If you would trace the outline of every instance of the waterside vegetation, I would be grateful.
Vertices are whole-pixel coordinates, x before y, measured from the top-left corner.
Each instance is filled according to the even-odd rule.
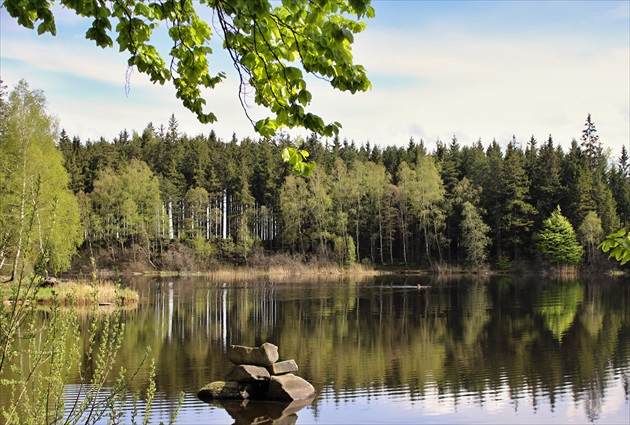
[[[574,139],[567,152],[550,137],[540,144],[533,136],[524,144],[516,139],[461,145],[455,136],[448,144],[437,139],[435,151],[429,152],[424,141],[410,140],[406,147],[357,145],[352,141],[320,138],[314,133],[305,140],[281,134],[273,138],[222,140],[213,132],[192,137],[180,132],[174,115],[166,126],[149,124],[141,133],[122,131],[115,140],[82,141],[63,132],[56,138],[57,121],[46,111],[44,94],[22,82],[10,94],[2,93],[3,139],[0,174],[3,183],[0,212],[4,232],[0,237],[0,274],[14,276],[24,251],[27,265],[41,264],[41,274],[62,272],[73,265],[75,271],[90,272],[92,257],[101,269],[136,271],[213,272],[233,269],[295,274],[311,270],[336,273],[377,268],[409,268],[436,271],[489,271],[610,270],[616,266],[597,248],[605,236],[628,224],[630,205],[630,161],[625,146],[617,158],[601,144],[592,116],[588,115],[580,140]],[[317,164],[309,178],[294,175],[283,161],[282,151],[295,145],[310,153],[308,160]],[[555,248],[568,251],[561,257],[549,251]],[[35,124],[38,134],[24,133]],[[54,170],[50,177],[41,178],[45,170]]]
[[[438,140],[434,151],[429,153],[423,141],[410,141],[406,147],[357,146],[351,140],[321,139],[314,134],[305,140],[281,137],[222,141],[213,133],[191,137],[178,131],[176,119],[172,116],[167,127],[149,124],[141,134],[124,131],[113,141],[80,141],[63,133],[58,143],[83,215],[84,256],[95,255],[99,266],[132,270],[213,271],[233,267],[274,270],[349,268],[357,264],[380,268],[394,266],[430,270],[499,271],[560,269],[570,265],[579,269],[600,270],[615,267],[597,247],[605,235],[627,225],[630,200],[629,160],[625,147],[617,158],[599,142],[594,123],[589,115],[581,141],[573,140],[568,152],[550,138],[541,144],[533,137],[524,144],[513,138],[504,145],[495,140],[485,147],[481,140],[464,146],[455,138],[448,144]],[[306,149],[318,166],[309,178],[293,176],[281,159],[281,149],[297,144]],[[563,258],[550,257],[541,244],[541,231],[552,241],[571,244],[573,255]],[[553,215],[571,228],[544,227]],[[570,232],[570,242],[550,231]]]

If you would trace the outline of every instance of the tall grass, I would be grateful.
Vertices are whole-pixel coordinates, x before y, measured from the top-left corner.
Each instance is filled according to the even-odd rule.
[[[54,302],[55,297],[62,305],[89,306],[96,302],[99,305],[112,305],[125,306],[135,304],[139,302],[139,296],[137,292],[128,288],[122,288],[109,280],[102,280],[97,282],[87,281],[75,281],[61,282],[58,286],[51,288],[41,288],[38,292],[36,298],[36,302],[47,304]]]

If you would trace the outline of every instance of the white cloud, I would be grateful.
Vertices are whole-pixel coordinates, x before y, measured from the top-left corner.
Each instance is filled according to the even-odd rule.
[[[365,65],[374,86],[372,91],[353,95],[336,91],[320,80],[312,79],[309,86],[313,95],[312,110],[328,121],[340,121],[343,125],[341,137],[355,140],[358,144],[368,141],[384,145],[406,145],[410,137],[423,138],[430,148],[437,138],[447,142],[456,133],[461,143],[472,143],[480,137],[486,146],[494,138],[503,145],[514,134],[523,145],[532,134],[541,142],[552,134],[556,143],[568,146],[572,138],[579,137],[587,114],[591,112],[599,131],[601,140],[617,154],[623,144],[630,141],[630,57],[629,48],[590,40],[589,34],[528,37],[507,34],[502,39],[451,29],[426,33],[414,28],[387,32],[369,28],[357,37],[354,49],[356,62]],[[207,110],[217,113],[219,123],[204,127],[175,99],[173,87],[152,85],[146,77],[136,72],[132,77],[129,97],[124,92],[126,57],[112,49],[103,50],[78,37],[62,42],[24,30],[17,36],[3,27],[2,53],[2,77],[11,85],[24,76],[33,87],[45,89],[51,109],[58,114],[68,132],[85,138],[112,137],[123,129],[141,131],[148,122],[165,123],[174,112],[182,130],[192,135],[214,128],[221,137],[229,138],[234,131],[241,137],[255,135],[237,99],[238,88],[234,75],[209,94]],[[253,108],[251,117],[258,119],[264,116],[260,108]],[[229,74],[230,66],[218,61]]]
[[[329,115],[343,116],[344,132],[359,142],[367,140],[397,144],[406,143],[409,136],[422,137],[430,143],[439,137],[448,140],[454,134],[460,134],[469,142],[482,138],[487,145],[495,136],[499,142],[515,134],[523,144],[533,134],[540,140],[552,134],[556,142],[568,145],[573,137],[579,137],[585,117],[590,111],[598,125],[601,138],[616,149],[628,140],[629,50],[581,44],[579,39],[533,40],[488,40],[473,35],[444,38],[399,37],[385,33],[368,32],[359,39],[355,50],[357,62],[364,64],[372,76],[374,87],[372,92],[355,97],[326,94],[324,99],[317,93],[314,98]],[[425,134],[408,134],[409,129],[422,127]],[[393,76],[398,80],[395,85],[390,84]]]

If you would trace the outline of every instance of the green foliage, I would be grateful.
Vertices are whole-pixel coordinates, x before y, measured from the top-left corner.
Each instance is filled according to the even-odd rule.
[[[42,226],[42,241],[53,223],[54,209],[77,201],[88,249],[107,250],[112,267],[148,267],[193,270],[197,267],[213,267],[216,261],[243,264],[257,247],[267,252],[282,251],[330,262],[339,261],[341,243],[354,246],[354,261],[370,260],[375,264],[402,262],[422,266],[442,261],[473,264],[489,260],[509,269],[519,253],[526,262],[534,254],[532,237],[542,226],[543,211],[559,204],[574,228],[583,224],[587,215],[598,213],[604,230],[617,220],[611,196],[594,194],[614,175],[619,200],[627,177],[627,159],[619,161],[619,169],[588,169],[583,161],[584,153],[576,141],[567,155],[550,140],[538,150],[532,140],[526,152],[512,139],[504,156],[496,140],[485,149],[481,141],[460,148],[456,139],[448,146],[438,142],[436,152],[428,152],[422,140],[403,147],[388,147],[382,151],[346,140],[318,140],[317,135],[291,140],[285,133],[273,139],[221,139],[213,132],[192,137],[179,132],[176,118],[171,115],[167,126],[149,123],[141,135],[124,131],[111,143],[105,140],[83,142],[62,132],[57,151],[61,151],[76,197],[58,198],[51,208],[33,209],[29,198],[40,187],[40,206],[51,191],[42,192],[49,179],[37,181],[35,175],[27,175],[24,215],[20,215],[21,174],[0,169],[0,226],[0,269],[10,271],[15,255],[21,222],[32,231],[23,238],[25,249],[28,241],[29,262],[45,268],[52,255],[64,253],[62,248],[40,256],[39,222]],[[16,168],[19,143],[6,137],[12,121],[4,119],[0,163]],[[592,225],[588,238],[581,227],[580,236],[591,261],[600,237]],[[60,241],[81,233],[79,228],[58,233]],[[5,95],[0,112],[7,116],[9,102]],[[573,177],[578,177],[583,187],[571,186]],[[46,151],[46,158],[58,158],[58,153]],[[292,170],[289,174],[282,162],[283,156]],[[575,191],[559,191],[558,187],[573,187]]]
[[[56,272],[69,269],[71,258],[82,239],[79,209],[76,199],[68,188],[69,178],[63,163],[62,153],[56,148],[57,126],[55,118],[46,111],[46,98],[40,90],[30,90],[28,84],[22,80],[2,103],[3,124],[0,134],[0,217],[0,269],[10,261],[13,268],[12,273],[14,278],[22,260],[32,265],[40,258],[42,267]],[[30,255],[22,256],[23,251],[28,251]]]
[[[355,246],[352,238],[346,237],[336,236],[333,241],[333,246],[334,252],[338,262],[341,267],[346,267],[354,265],[356,263],[356,259]]]
[[[27,273],[27,260],[31,255],[30,235],[38,235],[40,239],[39,265],[54,257],[50,252],[56,245],[49,242],[57,236],[53,232],[45,233],[40,229],[49,224],[35,219],[40,215],[35,207],[29,214],[31,219],[22,219],[20,234],[25,236],[23,249],[18,249],[15,263],[20,269],[14,269],[15,278],[9,284],[12,292],[0,305],[0,382],[3,403],[0,407],[0,416],[4,424],[38,424],[43,423],[94,424],[109,414],[112,423],[120,420],[121,406],[126,400],[130,377],[123,368],[114,376],[115,362],[124,337],[124,318],[119,307],[104,316],[98,313],[99,286],[94,276],[86,324],[82,323],[75,300],[76,294],[69,295],[70,308],[62,308],[59,294],[52,290],[52,302],[46,314],[40,314],[36,303],[45,274],[45,267],[35,267],[35,273]],[[77,376],[78,382],[76,398],[66,399],[66,385]],[[28,200],[37,206],[47,198],[36,189]],[[35,144],[40,140],[36,138],[26,140]],[[120,301],[119,293],[113,297]],[[80,344],[84,337],[87,344]]]
[[[508,271],[512,269],[514,265],[514,263],[507,255],[503,254],[502,254],[498,257],[496,265],[498,269],[504,271]]]
[[[371,85],[362,66],[354,64],[351,49],[355,34],[362,32],[366,24],[359,19],[374,17],[374,12],[369,0],[331,0],[314,2],[306,0],[284,0],[280,5],[272,5],[270,1],[246,0],[221,1],[209,0],[195,2],[191,0],[158,2],[143,0],[130,0],[123,2],[86,2],[82,0],[63,0],[64,7],[93,21],[85,36],[102,48],[116,46],[128,55],[128,65],[149,76],[151,82],[162,84],[171,81],[182,104],[196,115],[201,123],[216,122],[215,113],[205,111],[204,89],[212,89],[226,78],[225,72],[210,73],[212,52],[210,45],[213,28],[198,15],[210,12],[215,20],[214,25],[240,78],[239,97],[246,113],[246,96],[253,90],[255,102],[271,111],[272,116],[256,121],[253,126],[262,136],[271,137],[278,128],[300,126],[318,133],[330,136],[337,133],[341,125],[336,122],[325,124],[322,118],[305,110],[313,96],[308,90],[304,73],[325,79],[336,89],[353,93],[369,89]],[[19,25],[45,33],[56,34],[55,17],[51,10],[52,0],[29,1],[5,0],[2,4]],[[173,41],[166,61],[156,47],[156,40],[165,35]]]
[[[593,265],[596,249],[602,238],[603,234],[603,230],[601,221],[596,212],[590,211],[578,228],[578,232],[582,245],[586,247],[587,258],[589,263]]]
[[[102,232],[104,237],[110,240],[124,240],[138,236],[154,238],[156,214],[160,207],[160,193],[158,181],[145,163],[134,159],[124,169],[117,172],[111,169],[102,170],[94,185],[94,190],[91,195],[93,207],[100,221],[98,225]]]
[[[62,300],[53,292],[53,299],[45,316],[39,314],[34,302],[28,303],[36,293],[42,280],[40,276],[31,275],[14,284],[14,291],[10,299],[11,305],[0,304],[0,384],[6,404],[0,407],[0,416],[5,424],[37,424],[41,423],[94,424],[108,417],[117,424],[122,414],[122,405],[128,402],[129,387],[133,378],[146,360],[148,351],[130,375],[123,367],[117,372],[115,368],[125,333],[125,327],[122,310],[117,307],[113,312],[104,315],[98,312],[99,285],[94,280],[91,284],[90,303],[82,316],[70,297],[70,308],[61,308]],[[149,380],[149,388],[143,396],[147,402],[143,415],[146,424],[151,412],[150,401],[155,391],[155,376],[153,372]],[[78,392],[73,398],[66,398],[66,384],[76,379]],[[135,405],[132,414],[137,415],[139,410]]]
[[[315,168],[315,163],[312,162],[310,163],[305,162],[306,158],[308,158],[309,154],[306,150],[298,149],[291,147],[287,147],[282,150],[282,157],[283,161],[289,163],[292,171],[295,175],[307,177],[307,176],[311,175]]]
[[[609,254],[609,258],[613,258],[622,265],[626,264],[630,259],[630,236],[624,228],[619,231],[609,235],[606,238],[599,246],[602,251]]]
[[[438,170],[432,157],[420,155],[412,168],[403,162],[399,168],[400,184],[404,200],[408,204],[413,215],[419,220],[423,234],[423,241],[427,260],[431,262],[431,246],[436,247],[439,256],[441,245],[437,229],[442,227],[444,219],[440,204],[444,199],[445,191]]]
[[[212,241],[205,240],[205,238],[200,237],[196,237],[191,240],[191,244],[196,256],[204,260],[215,256],[218,252],[218,251],[215,245]]]
[[[559,205],[547,220],[544,221],[541,231],[536,234],[535,238],[537,247],[541,255],[551,263],[555,265],[576,265],[581,261],[582,255],[582,248],[578,242],[571,223],[561,214]]]
[[[523,151],[518,147],[514,138],[508,144],[501,170],[501,176],[499,194],[501,205],[500,229],[502,233],[502,243],[513,249],[513,256],[515,260],[521,250],[527,243],[534,222],[535,210],[531,203],[529,194],[530,182],[525,169],[525,157]]]
[[[466,260],[470,265],[474,267],[483,265],[487,258],[487,250],[491,242],[490,238],[486,235],[490,232],[490,227],[484,223],[482,218],[477,209],[470,202],[466,201],[463,205],[463,209],[462,214],[463,218],[461,223],[462,231],[462,242],[466,255]]]

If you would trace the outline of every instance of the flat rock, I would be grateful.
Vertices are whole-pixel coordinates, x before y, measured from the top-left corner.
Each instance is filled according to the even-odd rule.
[[[275,363],[266,367],[271,375],[280,375],[284,374],[298,371],[298,367],[295,361],[293,359],[287,360]]]
[[[227,355],[228,359],[233,363],[239,365],[247,365],[266,366],[274,364],[279,359],[278,347],[270,343],[264,343],[259,347],[249,347],[237,345],[232,345],[228,348]]]
[[[266,380],[270,379],[270,374],[266,368],[261,366],[249,365],[235,365],[231,370],[225,377],[225,381],[252,382]]]
[[[311,398],[315,393],[315,389],[309,382],[298,376],[297,376],[290,373],[278,376],[272,376],[269,382],[268,394],[270,399],[281,400],[286,400],[290,401],[295,400],[305,400]]]
[[[218,399],[226,399],[243,400],[249,398],[249,393],[247,390],[247,384],[233,381],[215,381],[208,384],[198,391],[198,397],[203,400]]]

